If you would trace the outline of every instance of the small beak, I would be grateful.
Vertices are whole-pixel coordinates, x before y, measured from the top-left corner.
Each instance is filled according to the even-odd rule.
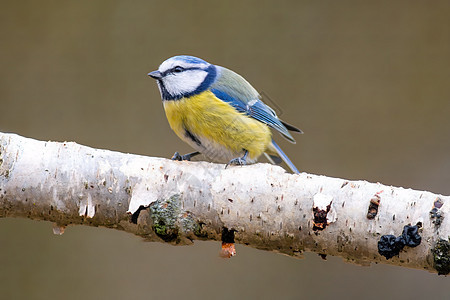
[[[162,75],[160,71],[154,71],[147,74],[147,75],[153,78],[153,79],[157,79],[157,80],[162,78]]]

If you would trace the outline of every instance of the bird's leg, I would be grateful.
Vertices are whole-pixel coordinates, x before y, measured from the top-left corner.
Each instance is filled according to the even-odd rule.
[[[197,151],[195,152],[189,153],[184,155],[180,155],[179,152],[175,152],[171,159],[174,160],[181,161],[185,160],[190,161],[192,157],[193,157],[200,154],[201,153]]]
[[[229,161],[227,165],[224,167],[226,168],[230,165],[245,165],[247,164],[246,160],[248,155],[248,151],[244,149],[244,155],[241,157],[236,158]]]

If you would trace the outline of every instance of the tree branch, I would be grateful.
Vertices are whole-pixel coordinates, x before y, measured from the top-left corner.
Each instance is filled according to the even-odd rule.
[[[203,162],[181,162],[90,148],[73,143],[44,142],[9,134],[0,133],[0,217],[23,217],[56,222],[55,233],[61,232],[68,224],[79,224],[110,227],[136,234],[152,241],[161,241],[185,245],[196,239],[208,239],[242,243],[256,248],[298,256],[304,250],[344,257],[350,261],[362,264],[378,262],[428,270],[447,275],[450,270],[450,220],[444,217],[449,213],[450,197],[363,181],[351,181],[302,173],[298,175],[287,174],[282,168],[267,164],[225,168],[221,165]]]

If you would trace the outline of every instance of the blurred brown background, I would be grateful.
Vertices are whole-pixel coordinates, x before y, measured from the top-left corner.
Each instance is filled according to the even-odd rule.
[[[284,149],[299,169],[307,172],[351,179],[359,179],[450,194],[450,1],[444,1],[226,1],[219,2],[186,1],[0,1],[0,130],[44,140],[73,141],[90,146],[153,156],[170,157],[174,151],[186,152],[191,150],[168,129],[156,83],[145,75],[168,57],[178,54],[195,55],[240,73],[281,108],[280,117],[306,131],[295,146],[282,142]],[[144,242],[129,234],[101,228],[69,227],[63,236],[53,236],[50,223],[18,219],[0,219],[0,297],[6,299],[166,299],[182,297],[186,299],[328,299],[333,298],[392,299],[448,298],[450,293],[449,279],[422,271],[381,265],[362,267],[343,263],[341,259],[330,257],[325,262],[312,253],[302,260],[239,246],[237,257],[227,260],[218,259],[219,243],[198,242],[192,247],[178,247]]]

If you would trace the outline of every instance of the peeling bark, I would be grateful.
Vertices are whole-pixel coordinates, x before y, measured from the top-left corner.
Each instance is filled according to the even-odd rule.
[[[169,242],[173,244],[188,244],[197,239],[222,240],[222,232],[233,232],[235,242],[266,250],[297,256],[301,256],[302,251],[312,251],[325,255],[341,256],[350,261],[361,264],[377,262],[427,270],[446,275],[450,270],[449,222],[450,197],[363,181],[352,181],[302,173],[298,175],[287,174],[281,167],[265,164],[226,168],[222,165],[203,162],[181,162],[90,148],[73,143],[44,142],[9,134],[0,133],[0,217],[23,217],[55,222],[54,232],[61,235],[68,224],[80,224],[113,228],[126,231],[153,241]]]

